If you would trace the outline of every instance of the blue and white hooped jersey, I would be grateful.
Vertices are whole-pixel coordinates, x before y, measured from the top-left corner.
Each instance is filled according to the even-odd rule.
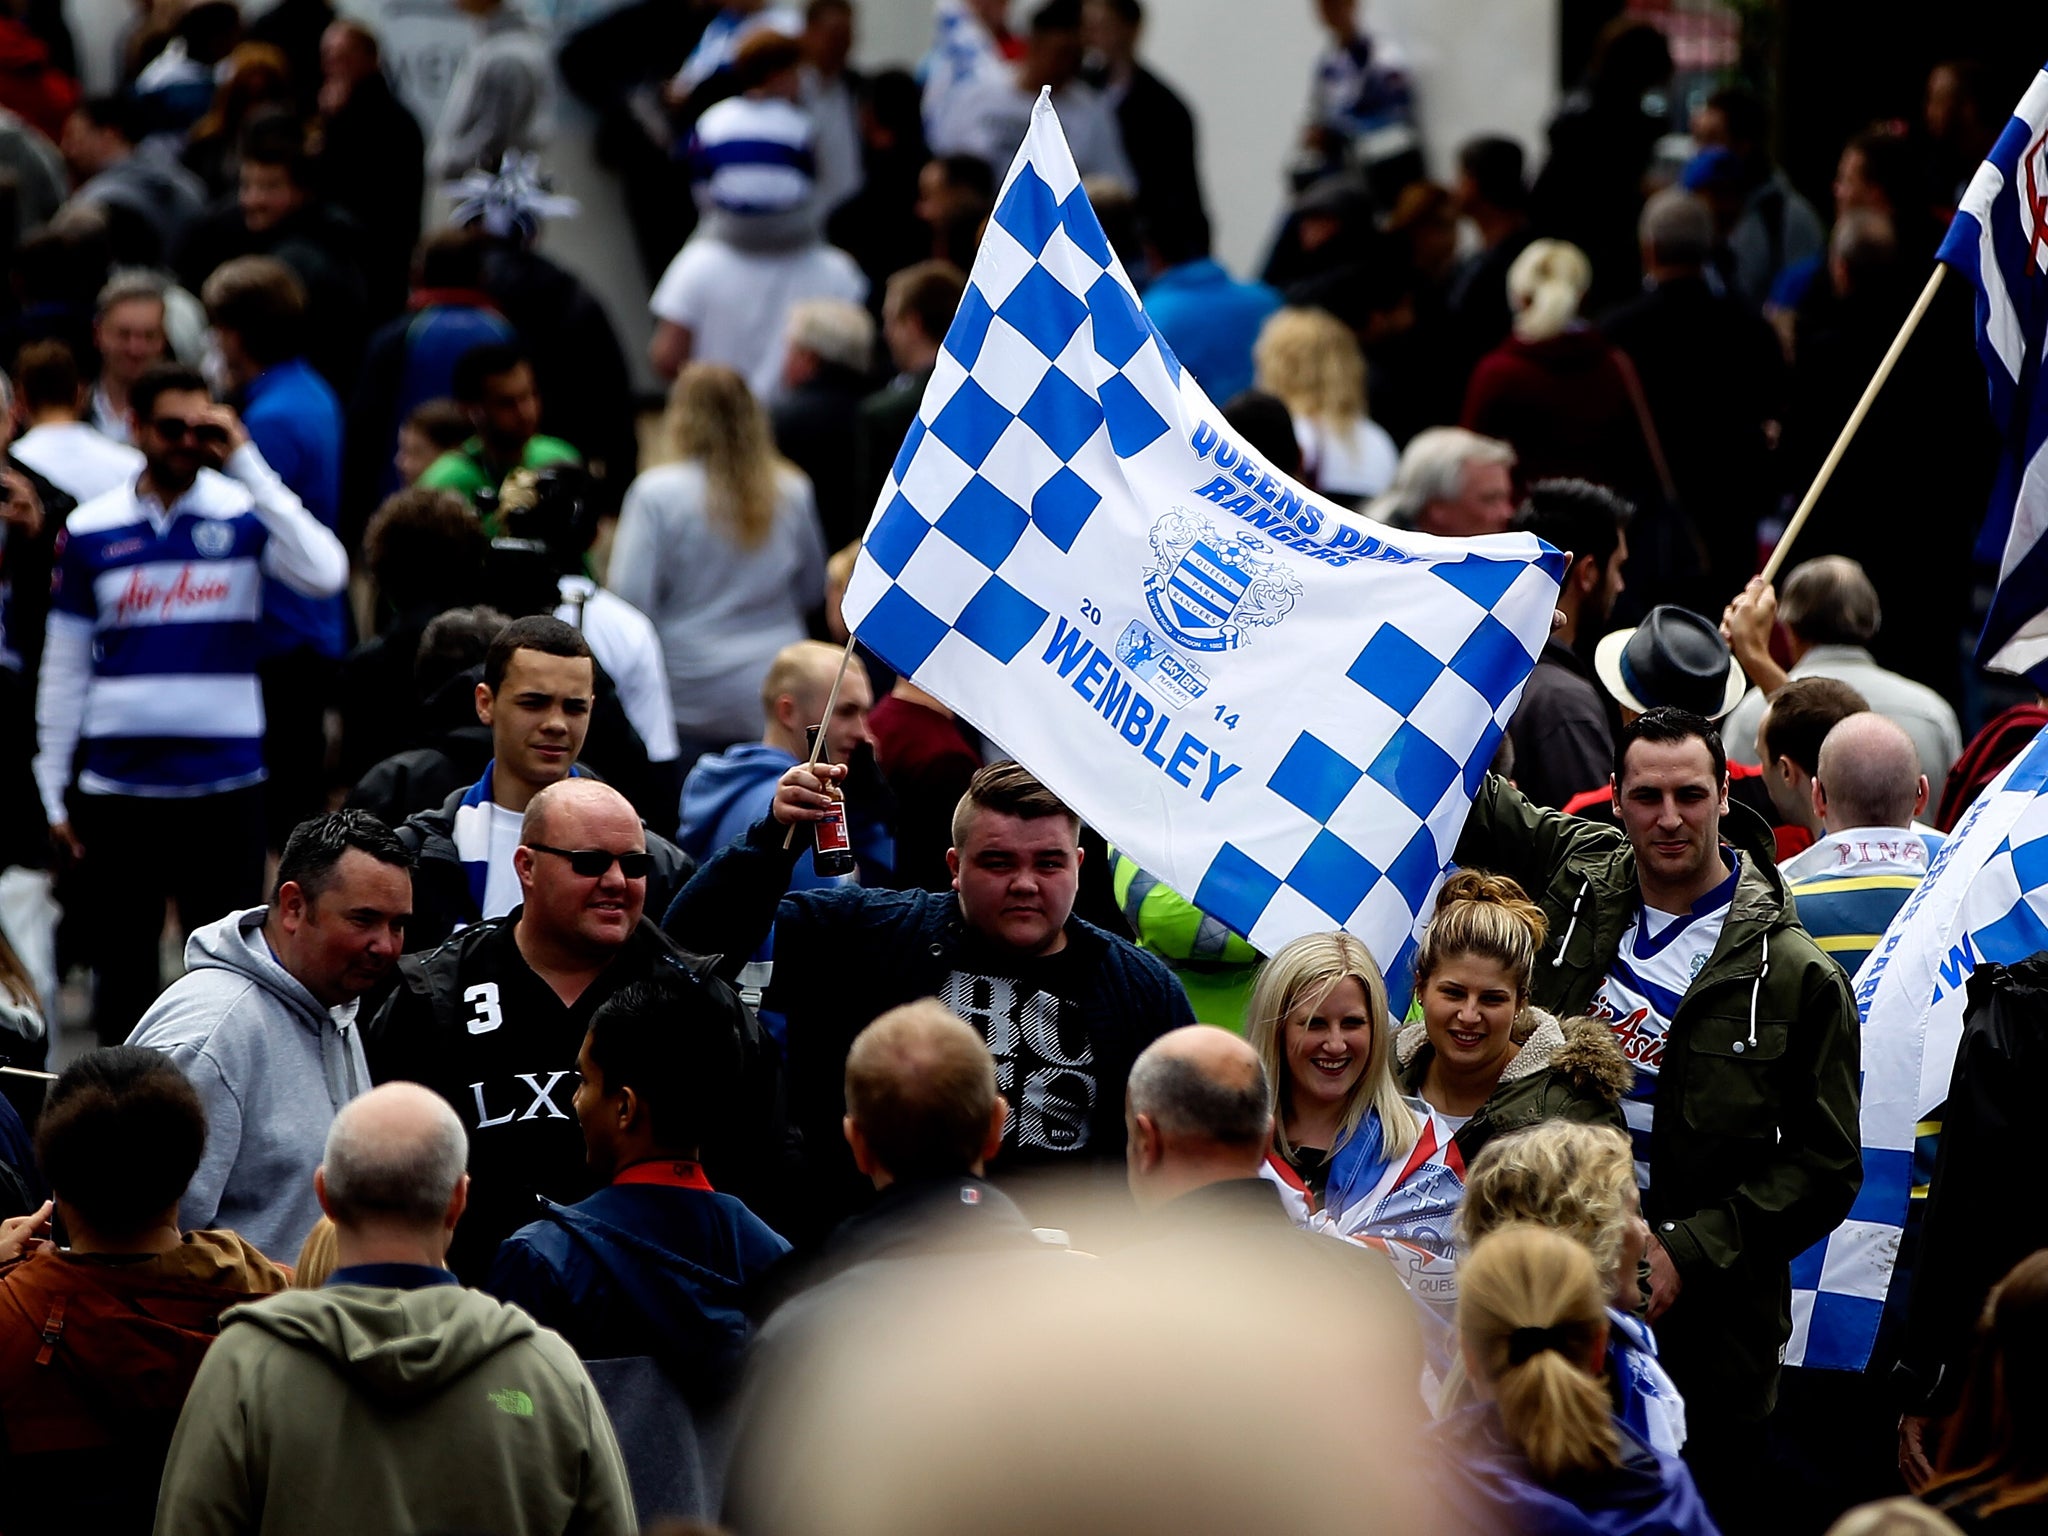
[[[775,98],[756,100],[740,95],[714,105],[700,117],[687,149],[691,177],[720,211],[741,216],[788,213],[802,207],[813,198],[816,182],[816,129],[809,113],[796,104]]]
[[[209,470],[167,513],[153,514],[126,485],[81,506],[70,516],[57,551],[50,623],[90,626],[93,662],[81,730],[80,789],[94,793],[188,795],[226,791],[262,781],[264,714],[256,670],[258,627],[263,608],[263,551],[270,537],[240,484]]]
[[[1609,1024],[1636,1074],[1622,1106],[1632,1140],[1639,1189],[1648,1190],[1650,1145],[1657,1079],[1671,1022],[1687,990],[1717,947],[1739,874],[1739,854],[1722,849],[1732,869],[1727,879],[1704,896],[1686,913],[1672,914],[1639,904],[1637,918],[1625,934],[1611,968],[1588,1007],[1588,1014]]]

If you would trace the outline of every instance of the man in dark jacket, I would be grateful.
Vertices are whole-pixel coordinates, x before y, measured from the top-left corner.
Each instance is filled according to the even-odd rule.
[[[412,952],[433,948],[462,926],[508,914],[522,900],[513,862],[523,816],[540,790],[573,777],[589,777],[577,768],[598,696],[595,666],[588,645],[574,628],[546,615],[514,620],[493,641],[474,692],[477,717],[491,730],[493,757],[475,783],[451,793],[437,809],[415,814],[397,832],[416,859],[415,914],[407,945]],[[662,908],[670,901],[695,867],[674,845],[643,827],[643,849],[653,859],[647,895]]]
[[[874,509],[872,499],[862,502],[856,482],[861,404],[868,393],[874,343],[874,324],[865,308],[841,300],[818,299],[801,302],[790,311],[781,389],[770,408],[776,448],[811,479],[828,552],[859,539]]]
[[[1497,776],[1486,780],[1455,853],[1458,864],[1511,875],[1543,906],[1552,933],[1535,969],[1534,1001],[1561,1016],[1590,1013],[1611,1023],[1638,1075],[1623,1108],[1634,1140],[1645,1215],[1652,1227],[1650,1307],[1665,1364],[1686,1395],[1692,1432],[1686,1453],[1716,1511],[1739,1512],[1754,1476],[1763,1422],[1776,1399],[1779,1354],[1791,1330],[1789,1263],[1843,1220],[1861,1183],[1857,1020],[1846,978],[1799,926],[1766,830],[1745,812],[1730,812],[1725,756],[1712,725],[1682,710],[1655,708],[1621,731],[1612,795],[1622,830],[1539,809]]]
[[[1078,818],[1022,767],[1007,761],[979,771],[954,816],[952,892],[892,891],[847,887],[785,895],[792,868],[809,839],[787,835],[820,819],[844,767],[792,768],[783,777],[770,815],[704,866],[667,914],[667,931],[734,964],[752,954],[772,922],[776,957],[763,1005],[786,1017],[794,1118],[807,1143],[810,1237],[869,1201],[866,1184],[840,1136],[848,1048],[864,1024],[893,1006],[933,995],[974,1027],[996,1058],[999,1090],[1017,1106],[992,1167],[998,1175],[1121,1160],[1124,1148],[1122,1088],[1136,1054],[1166,1029],[1194,1021],[1185,995],[1163,962],[1071,915],[1081,862]]]
[[[882,315],[883,338],[898,375],[861,404],[855,471],[857,503],[873,508],[891,472],[892,465],[916,416],[938,360],[940,347],[964,294],[965,276],[950,263],[929,260],[892,275],[885,291]]]
[[[1094,62],[1087,77],[1114,110],[1124,149],[1138,183],[1135,189],[1140,217],[1149,223],[1166,216],[1207,227],[1197,164],[1195,123],[1180,95],[1135,58],[1145,16],[1141,0],[1088,0],[1083,27]]]
[[[400,983],[366,1031],[366,1053],[376,1081],[410,1080],[432,1088],[453,1106],[470,1136],[471,1199],[449,1266],[468,1283],[482,1282],[502,1241],[534,1216],[536,1195],[567,1203],[591,1194],[594,1182],[572,1105],[580,1048],[595,1010],[632,983],[660,974],[703,992],[703,1002],[743,1044],[742,1082],[714,1143],[703,1148],[706,1173],[752,1206],[777,1195],[784,1139],[780,1073],[772,1046],[734,992],[713,974],[714,960],[683,953],[643,918],[651,865],[644,830],[625,799],[607,786],[581,779],[558,783],[534,795],[522,820],[514,863],[523,902],[504,918],[476,924],[429,954],[408,956],[400,963]]]
[[[1628,551],[1624,532],[1633,509],[1614,493],[1581,480],[1547,480],[1533,486],[1514,526],[1536,535],[1574,558],[1556,601],[1564,622],[1549,635],[1509,728],[1517,787],[1535,805],[1562,810],[1574,796],[1605,783],[1613,757],[1610,709],[1578,644],[1604,633],[1613,606],[1622,591]]]
[[[319,37],[320,148],[315,168],[328,197],[359,224],[363,237],[364,271],[372,319],[394,314],[404,302],[412,252],[419,239],[424,185],[425,138],[416,119],[394,93],[384,73],[376,35],[356,20],[334,20]]]
[[[487,1289],[565,1336],[586,1361],[652,1355],[693,1404],[714,1407],[724,1399],[747,1336],[755,1286],[790,1246],[737,1199],[714,1190],[701,1167],[702,1149],[741,1094],[747,1041],[734,1027],[745,1018],[727,1007],[725,994],[678,973],[659,970],[615,993],[594,1014],[576,1061],[580,1080],[572,1099],[592,1175],[606,1186],[571,1207],[545,1203],[542,1218],[518,1230],[497,1252]]]

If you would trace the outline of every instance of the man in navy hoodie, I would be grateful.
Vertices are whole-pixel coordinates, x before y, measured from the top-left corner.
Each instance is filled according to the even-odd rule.
[[[754,1288],[763,1272],[789,1251],[789,1245],[735,1197],[714,1191],[698,1159],[708,1131],[740,1092],[743,1047],[730,1015],[700,986],[658,973],[617,992],[594,1012],[576,1062],[581,1079],[572,1100],[592,1172],[606,1187],[570,1206],[542,1200],[543,1215],[502,1243],[485,1288],[563,1334],[586,1361],[653,1355],[688,1397],[700,1404],[722,1399],[747,1336]]]
[[[791,1119],[801,1131],[808,1179],[802,1238],[814,1239],[875,1198],[841,1135],[848,1049],[865,1024],[894,1006],[934,995],[982,1036],[997,1064],[998,1090],[1015,1107],[989,1172],[1000,1186],[1019,1173],[1101,1168],[1122,1177],[1124,1085],[1134,1059],[1156,1036],[1194,1019],[1185,994],[1162,961],[1072,915],[1081,861],[1078,817],[1019,764],[1004,761],[977,772],[953,817],[952,891],[892,891],[850,886],[785,894],[808,828],[830,803],[824,789],[845,777],[841,766],[793,767],[781,779],[770,813],[698,871],[669,910],[664,928],[697,952],[723,955],[730,975],[774,925],[776,956],[762,1006],[786,1017]]]

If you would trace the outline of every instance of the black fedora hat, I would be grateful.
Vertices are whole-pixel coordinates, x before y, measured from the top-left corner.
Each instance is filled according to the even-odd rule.
[[[1714,721],[1732,710],[1748,687],[1717,627],[1706,618],[1674,605],[1656,606],[1638,627],[1616,631],[1601,638],[1595,650],[1595,671],[1604,687],[1624,706],[1640,713],[1659,707],[1677,707]]]

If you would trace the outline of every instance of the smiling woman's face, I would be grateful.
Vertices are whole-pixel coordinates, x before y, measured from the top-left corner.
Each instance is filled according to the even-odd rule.
[[[1346,976],[1316,1003],[1299,1005],[1284,1022],[1283,1041],[1292,1089],[1291,1105],[1295,1113],[1346,1103],[1365,1070],[1373,1044],[1371,1015],[1365,989],[1357,979]]]
[[[1441,1065],[1461,1078],[1480,1076],[1490,1071],[1496,1078],[1515,1054],[1511,1031],[1522,1002],[1509,968],[1483,955],[1467,954],[1447,958],[1429,975],[1422,992],[1422,1007],[1427,1037]]]

